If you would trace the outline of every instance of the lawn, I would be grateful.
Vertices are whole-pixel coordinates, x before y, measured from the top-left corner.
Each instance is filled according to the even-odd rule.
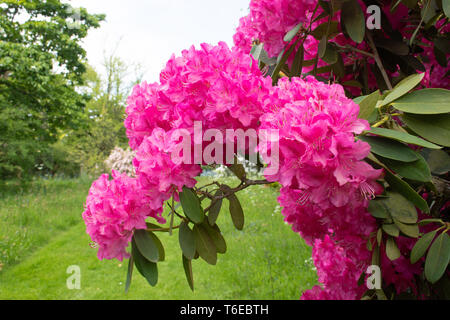
[[[0,276],[0,299],[245,299],[298,299],[302,291],[313,287],[317,279],[311,260],[311,249],[285,224],[276,200],[278,190],[265,186],[254,186],[237,193],[243,207],[246,219],[243,231],[235,231],[228,212],[228,202],[224,202],[218,221],[227,243],[227,254],[220,255],[216,266],[212,266],[200,259],[193,261],[195,292],[190,290],[185,278],[181,260],[181,253],[176,232],[171,236],[167,233],[159,234],[166,250],[166,260],[158,264],[159,278],[156,287],[150,287],[142,276],[135,272],[129,292],[125,295],[124,290],[128,261],[99,261],[96,256],[97,250],[89,246],[91,242],[81,218],[84,202],[91,180],[86,178],[71,180],[38,180],[25,187],[13,184],[1,186],[0,205],[0,262],[3,266]],[[74,265],[79,266],[81,271],[81,289],[69,290],[66,285],[68,267]]]

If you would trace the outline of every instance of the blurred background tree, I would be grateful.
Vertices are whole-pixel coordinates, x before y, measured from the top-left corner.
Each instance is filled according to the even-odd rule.
[[[54,173],[60,169],[69,175],[77,174],[78,164],[70,160],[67,156],[66,146],[57,143],[61,133],[66,130],[82,130],[87,124],[86,108],[89,96],[77,88],[85,84],[86,53],[80,44],[81,40],[86,37],[89,29],[98,28],[105,15],[92,15],[82,8],[75,10],[69,5],[57,0],[40,1],[36,0],[1,0],[0,5],[0,178],[26,177],[38,172]]]
[[[115,147],[128,148],[128,143],[123,122],[125,118],[125,107],[127,97],[133,85],[138,81],[140,81],[142,72],[139,65],[134,66],[134,71],[132,65],[126,63],[113,52],[105,56],[103,64],[104,73],[104,79],[91,66],[87,66],[87,71],[84,76],[86,85],[82,90],[92,98],[85,107],[85,126],[67,131],[61,141],[63,145],[69,146],[71,157],[78,164],[82,172],[92,174],[98,174],[105,171],[105,166],[104,161]],[[128,81],[125,79],[137,79]]]

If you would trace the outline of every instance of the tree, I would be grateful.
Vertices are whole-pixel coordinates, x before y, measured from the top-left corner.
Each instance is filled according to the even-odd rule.
[[[83,75],[86,70],[85,65],[86,51],[80,46],[80,40],[86,37],[89,29],[98,28],[105,15],[91,15],[82,7],[76,12],[80,23],[75,26],[70,23],[74,11],[71,6],[58,0],[41,1],[35,0],[0,0],[0,133],[0,147],[0,177],[19,176],[33,172],[49,149],[49,145],[57,141],[59,130],[81,127],[85,119],[84,110],[88,97],[75,89],[84,83]],[[26,17],[26,22],[20,22]]]
[[[85,76],[84,74],[86,86],[82,88],[84,92],[90,96],[91,100],[87,103],[84,116],[86,123],[82,128],[70,130],[65,133],[62,142],[70,146],[72,157],[78,161],[83,171],[91,173],[97,173],[105,168],[103,162],[109,156],[111,152],[116,146],[124,148],[128,147],[128,142],[123,124],[125,117],[125,105],[127,96],[132,86],[136,82],[127,83],[126,79],[129,74],[131,66],[126,63],[113,53],[104,57],[103,67],[105,74],[104,79],[88,64]]]

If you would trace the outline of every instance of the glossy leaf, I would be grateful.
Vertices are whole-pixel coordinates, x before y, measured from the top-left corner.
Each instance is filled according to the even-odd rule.
[[[195,238],[194,233],[189,227],[187,223],[184,221],[180,223],[179,234],[179,244],[184,256],[191,260],[194,258],[196,250],[196,242]]]
[[[292,66],[291,72],[291,76],[300,76],[301,74],[304,62],[304,47],[302,46],[300,46],[295,55],[294,60]]]
[[[381,96],[379,90],[378,90],[366,96],[358,103],[360,107],[358,118],[367,120],[371,115],[374,111],[378,100],[379,100]]]
[[[183,191],[179,195],[181,204],[184,212],[189,219],[195,223],[199,223],[203,222],[205,215],[199,199],[196,194],[193,190],[183,186]]]
[[[165,251],[164,247],[162,243],[156,234],[152,232],[149,232],[150,238],[151,236],[158,249],[159,257],[158,261],[164,261],[165,259]]]
[[[380,106],[384,106],[389,104],[396,100],[397,99],[403,96],[416,87],[422,80],[425,74],[423,73],[421,74],[414,74],[407,77],[398,83],[391,91],[383,100],[380,105]]]
[[[193,229],[195,240],[196,247],[200,257],[210,264],[215,265],[217,262],[217,251],[214,242],[211,238],[206,230],[200,225],[195,225]]]
[[[334,45],[329,42],[327,43],[326,44],[325,51],[323,55],[322,57],[321,55],[322,60],[326,62],[331,65],[336,63],[338,60],[338,53],[336,48],[335,45]]]
[[[259,61],[260,59],[261,54],[263,49],[263,45],[261,42],[260,44],[254,45],[253,46],[250,53],[252,53],[251,54],[255,60]]]
[[[416,114],[441,114],[450,112],[450,90],[443,89],[437,88],[430,88],[414,91],[392,102],[392,106],[397,109],[404,112]]]
[[[128,293],[131,283],[132,279],[133,268],[134,266],[133,256],[132,255],[129,259],[128,263],[127,274],[126,282],[125,287],[125,293]]]
[[[147,281],[151,286],[156,286],[158,279],[158,275],[157,264],[148,260],[140,253],[133,238],[132,243],[132,254],[134,262],[136,267],[140,273]]]
[[[443,10],[446,16],[450,19],[450,0],[442,0],[442,4]]]
[[[155,263],[159,261],[159,250],[153,238],[149,234],[149,232],[145,230],[139,229],[140,230],[135,230],[134,234],[134,238],[138,249],[141,254],[148,260]]]
[[[246,174],[244,166],[240,163],[234,163],[236,164],[231,165],[228,167],[235,175],[237,177],[241,180],[244,180],[246,176]],[[234,161],[236,162],[236,160]]]
[[[415,264],[425,253],[429,247],[435,236],[438,230],[434,230],[434,231],[424,234],[416,243],[412,249],[410,254],[410,258],[411,264]]]
[[[222,253],[222,254],[226,252],[227,248],[225,240],[220,231],[220,230],[217,225],[211,226],[207,223],[203,223],[202,225],[205,229],[213,241],[215,246],[218,253]]]
[[[392,188],[401,194],[410,201],[417,207],[421,210],[426,213],[430,212],[427,202],[407,183],[398,177],[389,170],[385,170],[385,179],[389,184]]]
[[[412,162],[406,162],[408,163],[393,160],[380,157],[379,159],[387,166],[392,170],[401,176],[408,179],[421,182],[427,182],[431,181],[431,172],[429,167],[427,163],[420,154],[418,154],[419,160]]]
[[[328,28],[328,22],[325,22],[316,27],[311,33],[315,39],[320,40],[324,37],[327,36],[326,38],[329,39],[333,37],[335,35],[339,33],[338,25],[338,21],[331,21]],[[327,29],[328,31],[328,37],[327,34]]]
[[[244,216],[242,207],[239,200],[235,194],[232,194],[226,198],[229,200],[229,210],[231,215],[232,221],[236,229],[241,230],[243,229],[244,223]]]
[[[410,129],[422,137],[434,143],[445,146],[450,147],[450,115],[446,114],[434,115],[423,115],[403,114],[402,119]]]
[[[392,217],[403,223],[410,224],[416,223],[418,218],[417,211],[413,204],[400,194],[395,192],[387,192],[388,198],[383,199],[383,203],[387,206]]]
[[[437,175],[441,175],[445,174],[450,171],[450,157],[445,151],[441,150],[432,150],[424,149],[420,152],[425,158],[429,166],[432,173]]]
[[[212,200],[214,201],[211,203],[211,208],[209,209],[208,220],[208,221],[211,226],[215,225],[216,222],[222,206],[223,200],[224,199],[220,199],[216,200]],[[224,193],[220,190],[216,190],[218,191],[215,194],[215,196],[222,196],[223,194]]]
[[[416,145],[421,146],[432,149],[441,149],[442,147],[435,144],[429,142],[419,137],[400,131],[382,128],[376,127],[372,127],[369,132],[376,135],[396,140],[402,142]]]
[[[302,25],[302,23],[299,23],[293,28],[291,30],[287,32],[283,39],[283,41],[288,42],[290,42],[296,35],[300,29]]]
[[[187,281],[192,291],[194,291],[194,283],[192,266],[192,262],[191,260],[186,258],[184,254],[182,256],[183,266],[185,273]]]
[[[419,159],[417,153],[415,152],[407,146],[397,141],[380,137],[366,136],[358,136],[359,139],[366,142],[370,144],[372,152],[383,157],[399,161],[406,162],[410,162],[415,161]]]
[[[359,4],[356,0],[349,0],[342,3],[341,16],[341,21],[345,28],[348,34],[352,40],[358,43],[362,42],[364,38],[366,25],[364,14]]]
[[[414,238],[418,238],[419,236],[419,228],[417,224],[405,224],[401,222],[394,218],[394,220],[393,218],[395,224],[403,234],[409,237]]]
[[[385,219],[389,217],[389,213],[387,208],[386,207],[383,203],[383,200],[373,200],[369,202],[368,210],[371,215],[376,218]]]
[[[382,227],[383,231],[389,235],[393,237],[398,237],[400,232],[398,228],[395,224],[383,224]]]
[[[388,237],[386,244],[386,254],[388,258],[392,261],[398,259],[401,255],[400,251],[393,237]]]
[[[441,233],[434,241],[431,246],[429,250],[426,258],[425,267],[425,276],[428,281],[432,283],[436,283],[442,276],[447,268],[450,260],[450,238],[447,233]]]

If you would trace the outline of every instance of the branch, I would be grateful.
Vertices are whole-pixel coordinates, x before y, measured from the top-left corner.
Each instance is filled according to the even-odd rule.
[[[369,44],[373,52],[373,57],[376,61],[377,65],[381,72],[385,82],[389,90],[392,90],[392,86],[388,76],[384,68],[380,58],[374,42],[371,34],[369,30],[366,30],[366,33]]]

